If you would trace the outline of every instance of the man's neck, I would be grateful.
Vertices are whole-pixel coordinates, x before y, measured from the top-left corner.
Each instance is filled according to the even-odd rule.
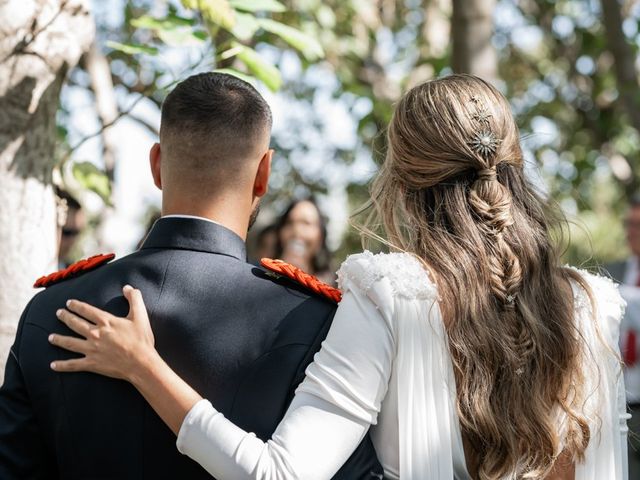
[[[180,216],[195,217],[214,222],[229,229],[246,241],[248,226],[248,215],[245,215],[242,211],[219,207],[197,208],[182,206],[170,206],[163,203],[162,214],[163,217],[170,216]]]

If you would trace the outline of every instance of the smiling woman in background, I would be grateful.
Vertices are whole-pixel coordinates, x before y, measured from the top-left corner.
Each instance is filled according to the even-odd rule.
[[[278,239],[275,257],[283,260],[317,277],[324,282],[331,284],[335,283],[335,276],[331,270],[330,260],[331,256],[326,243],[327,232],[325,219],[313,197],[309,196],[292,202],[283,213],[277,223],[277,229]]]

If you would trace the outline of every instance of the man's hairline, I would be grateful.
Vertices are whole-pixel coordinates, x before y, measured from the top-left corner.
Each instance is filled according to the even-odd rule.
[[[254,145],[253,151],[256,152],[261,151],[265,152],[271,149],[271,128],[265,125],[261,132],[256,132],[251,143]],[[188,135],[183,132],[167,132],[165,128],[160,130],[158,138],[158,143],[160,146],[161,150],[168,151],[167,147],[173,142],[168,137],[176,136],[179,139],[175,142],[177,145],[181,145],[180,138],[184,139]],[[241,138],[238,138],[229,140],[235,143],[242,140]],[[207,143],[205,141],[201,143]]]

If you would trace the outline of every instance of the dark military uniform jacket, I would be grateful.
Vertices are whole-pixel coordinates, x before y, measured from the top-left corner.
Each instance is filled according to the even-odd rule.
[[[35,295],[23,313],[6,368],[4,385],[0,389],[0,480],[49,479],[211,479],[201,467],[176,450],[175,437],[130,383],[88,373],[57,374],[48,368],[51,361],[75,356],[48,343],[49,333],[72,334],[54,315],[71,298],[82,300],[124,317],[129,307],[120,290],[127,283],[142,291],[151,320],[158,352],[176,372],[235,424],[266,441],[275,429],[328,330],[337,306],[285,278],[273,279],[265,271],[246,262],[245,245],[241,238],[222,226],[195,218],[169,217],[158,220],[139,251],[80,276],[60,282]],[[349,479],[381,478],[382,471],[368,436],[335,478]]]

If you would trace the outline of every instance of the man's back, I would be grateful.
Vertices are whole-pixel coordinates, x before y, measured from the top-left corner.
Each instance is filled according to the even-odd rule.
[[[173,435],[136,391],[128,383],[88,374],[59,375],[49,370],[49,362],[69,355],[49,345],[46,338],[51,332],[70,333],[54,316],[69,298],[82,299],[122,317],[127,314],[127,303],[121,295],[122,286],[129,283],[142,291],[150,314],[158,351],[175,371],[235,423],[266,440],[274,430],[308,365],[328,330],[336,306],[305,292],[286,280],[274,280],[244,261],[244,242],[226,228],[201,220],[181,218],[160,219],[139,251],[81,277],[58,284],[36,296],[24,313],[0,399],[0,478],[52,478],[52,472],[65,479],[86,478],[209,478],[199,466],[177,452]],[[359,478],[378,464],[368,443],[350,472],[347,466],[342,478]]]

